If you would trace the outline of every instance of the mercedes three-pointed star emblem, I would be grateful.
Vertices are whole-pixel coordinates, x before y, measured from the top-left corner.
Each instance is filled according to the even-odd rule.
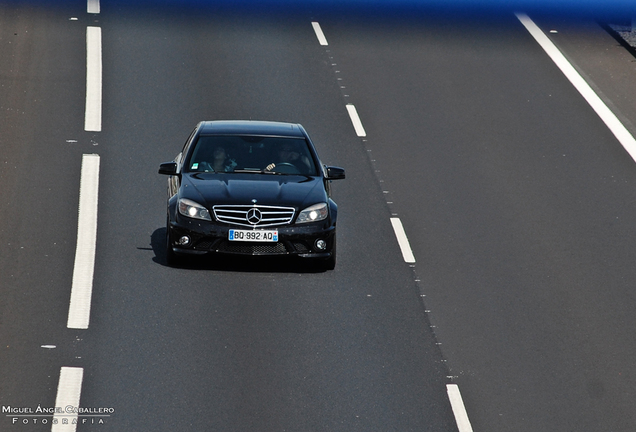
[[[258,224],[261,220],[262,219],[262,215],[259,209],[255,208],[252,208],[247,212],[246,217],[247,221],[251,224],[254,225]]]

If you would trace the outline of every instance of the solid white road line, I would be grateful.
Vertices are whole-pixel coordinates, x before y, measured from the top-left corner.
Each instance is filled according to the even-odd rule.
[[[99,14],[100,12],[100,1],[98,0],[88,0],[87,3],[87,13]]]
[[[636,140],[615,115],[567,60],[559,50],[553,43],[525,13],[515,13],[518,19],[544,50],[599,116],[635,161],[636,161]]]
[[[66,413],[66,407],[71,407],[78,408],[79,406],[83,376],[83,368],[75,367],[62,367],[61,369],[56,398],[55,407],[60,407],[65,412],[54,414],[51,432],[63,432],[76,431],[78,414]]]
[[[97,132],[101,131],[102,121],[102,44],[101,27],[88,26],[86,35],[87,51],[86,101],[85,116],[85,130]]]
[[[312,22],[312,26],[318,39],[319,43],[323,46],[327,46],[329,44],[328,43],[319,23],[317,22]]]
[[[362,124],[356,109],[353,104],[347,104],[346,107],[357,135],[357,136],[362,137],[366,137],[366,132]]]
[[[447,392],[451,405],[456,421],[458,428],[459,432],[472,432],[473,430],[468,417],[462,398],[461,394],[457,385],[455,384],[447,384]]]
[[[411,249],[410,244],[406,235],[402,224],[400,219],[395,217],[390,219],[397,239],[402,252],[403,257],[405,262],[410,263],[415,263],[416,261]]]
[[[83,154],[81,171],[78,226],[77,243],[67,327],[77,329],[87,329],[89,323],[93,282],[97,228],[98,197],[100,157],[95,154]]]

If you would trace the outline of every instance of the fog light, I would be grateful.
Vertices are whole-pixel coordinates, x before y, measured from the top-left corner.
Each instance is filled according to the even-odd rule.
[[[186,246],[186,245],[190,244],[191,239],[187,236],[182,236],[178,241],[177,243],[182,246]]]
[[[315,245],[318,250],[325,250],[327,246],[326,242],[324,240],[320,239],[318,240],[316,240]]]

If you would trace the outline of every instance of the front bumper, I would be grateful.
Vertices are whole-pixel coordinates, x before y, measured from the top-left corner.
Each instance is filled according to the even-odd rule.
[[[195,220],[177,216],[177,221],[171,221],[168,226],[169,234],[169,245],[175,253],[180,254],[200,255],[213,253],[256,256],[261,255],[271,256],[282,255],[292,255],[309,258],[330,258],[334,243],[336,228],[327,221],[297,225],[289,225],[261,228],[265,230],[278,230],[278,242],[261,242],[229,241],[229,229],[247,229],[244,227],[227,225],[214,222]],[[325,247],[321,250],[317,245],[321,239],[325,242]],[[179,240],[185,236],[190,240],[185,244]]]

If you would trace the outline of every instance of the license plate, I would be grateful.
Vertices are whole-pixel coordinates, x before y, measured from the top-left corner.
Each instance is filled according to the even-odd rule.
[[[278,242],[278,230],[244,230],[230,229],[229,232],[229,240],[232,241],[262,242]]]

